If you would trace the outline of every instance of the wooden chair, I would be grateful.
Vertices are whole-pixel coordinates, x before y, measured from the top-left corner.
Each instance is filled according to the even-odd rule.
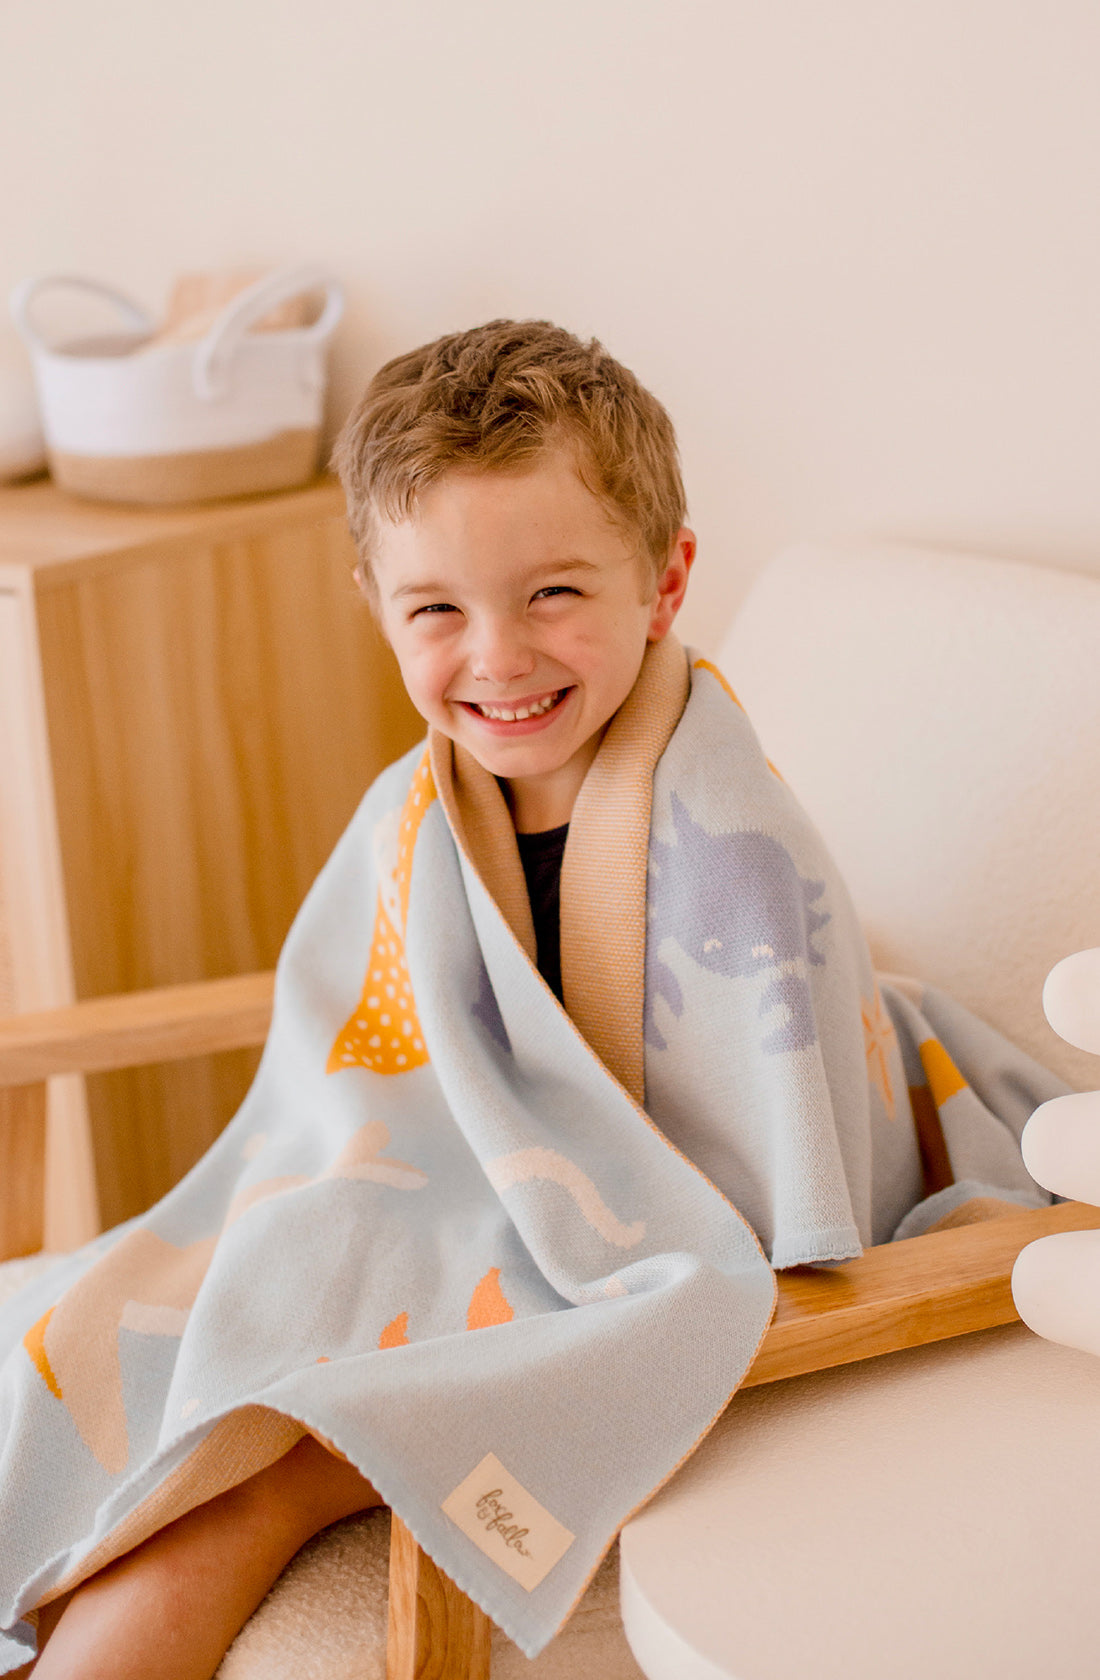
[[[778,1311],[746,1383],[763,1384],[1011,1322],[1016,1318],[1009,1282],[1013,1261],[1023,1244],[1049,1232],[1100,1227],[1100,1209],[1073,1202],[871,1249],[858,1259],[828,1270],[805,1268],[780,1275]],[[42,1247],[46,1162],[46,1082],[51,1076],[143,1066],[263,1043],[270,1021],[274,975],[265,973],[84,1001],[68,1008],[0,1019],[0,1260],[32,1254]],[[490,1624],[486,1616],[442,1574],[395,1516],[392,1521],[387,1680],[489,1680]]]

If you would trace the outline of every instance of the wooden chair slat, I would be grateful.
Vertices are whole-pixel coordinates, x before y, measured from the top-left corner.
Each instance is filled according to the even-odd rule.
[[[73,1006],[0,1018],[0,1088],[24,1084],[59,1073],[88,1073],[140,1066],[263,1044],[270,1024],[274,974],[265,972],[85,1000]]]
[[[743,1386],[753,1386],[1017,1321],[1010,1285],[1012,1265],[1022,1246],[1043,1236],[1062,1231],[1100,1228],[1100,1206],[1069,1202],[871,1248],[862,1255],[835,1268],[801,1268],[778,1275],[779,1296],[776,1315]]]
[[[46,1149],[46,1084],[40,1081],[0,1090],[0,1260],[14,1259],[37,1252],[43,1246]]]
[[[391,1514],[387,1656],[387,1680],[490,1680],[491,1620],[432,1562],[400,1519]]]

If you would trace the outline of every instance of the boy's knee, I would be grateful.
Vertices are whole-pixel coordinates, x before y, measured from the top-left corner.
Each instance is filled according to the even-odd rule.
[[[265,1522],[313,1533],[340,1518],[384,1503],[374,1488],[347,1459],[307,1434],[287,1454],[243,1485],[240,1490],[252,1513]]]

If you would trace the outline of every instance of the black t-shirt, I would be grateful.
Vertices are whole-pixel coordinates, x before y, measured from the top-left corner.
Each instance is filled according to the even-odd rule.
[[[517,833],[516,837],[527,884],[537,943],[537,967],[559,1000],[563,1001],[560,952],[560,873],[568,829],[566,824],[552,830],[529,834]]]

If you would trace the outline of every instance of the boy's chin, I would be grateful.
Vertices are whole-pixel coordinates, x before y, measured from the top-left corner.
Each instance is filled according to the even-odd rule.
[[[484,770],[503,782],[520,786],[576,785],[577,790],[597,752],[604,732],[602,729],[579,745],[575,742],[554,747],[548,742],[543,746],[520,750],[517,746],[505,751],[483,742],[472,742],[466,738],[462,743]]]
[[[554,754],[503,750],[490,744],[462,738],[461,743],[483,769],[494,776],[507,781],[534,779],[555,774],[563,769],[573,754]]]

